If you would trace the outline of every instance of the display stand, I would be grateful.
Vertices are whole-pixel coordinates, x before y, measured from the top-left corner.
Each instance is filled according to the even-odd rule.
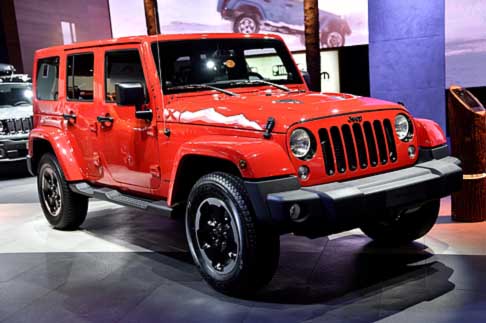
[[[448,103],[449,130],[451,141],[451,154],[461,159],[464,174],[462,191],[452,194],[452,219],[456,221],[467,222],[477,222],[486,220],[486,111],[483,105],[470,92],[459,86],[451,86],[449,90]]]

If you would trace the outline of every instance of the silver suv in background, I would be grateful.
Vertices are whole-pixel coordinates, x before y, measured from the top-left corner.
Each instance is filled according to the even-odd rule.
[[[5,169],[21,168],[26,169],[27,141],[30,130],[33,128],[32,93],[32,84],[22,80],[31,80],[22,75],[10,74],[8,75],[0,75],[0,172],[4,173]]]

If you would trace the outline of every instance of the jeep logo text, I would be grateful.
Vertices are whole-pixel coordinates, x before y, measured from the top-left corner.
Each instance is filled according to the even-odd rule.
[[[351,116],[348,118],[348,122],[351,123],[358,123],[362,122],[362,116],[357,116],[355,117]]]

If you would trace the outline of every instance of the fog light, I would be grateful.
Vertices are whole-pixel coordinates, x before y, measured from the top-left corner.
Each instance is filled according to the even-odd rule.
[[[1,148],[0,149],[0,158],[4,158],[6,154],[5,155],[5,150]]]
[[[307,180],[309,176],[310,171],[308,167],[306,166],[300,166],[298,169],[298,175],[301,180]]]
[[[297,204],[293,204],[290,208],[289,212],[290,218],[294,221],[298,221],[300,217],[301,213],[301,207]]]
[[[408,152],[409,156],[411,159],[415,158],[416,154],[416,148],[413,146],[409,146],[408,148]]]

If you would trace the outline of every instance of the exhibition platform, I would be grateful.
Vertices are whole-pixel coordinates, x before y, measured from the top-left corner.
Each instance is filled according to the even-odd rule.
[[[486,303],[486,222],[472,224],[451,222],[450,199],[443,199],[439,220],[428,235],[408,246],[397,248],[385,248],[376,246],[358,230],[315,240],[289,235],[281,236],[281,258],[276,275],[268,286],[250,299],[230,298],[211,289],[200,276],[188,250],[182,223],[158,215],[118,206],[102,201],[91,201],[87,219],[80,231],[64,232],[51,229],[44,219],[37,195],[34,177],[16,177],[1,180],[0,211],[0,322],[149,322],[293,322],[297,321],[354,322],[483,322]]]

